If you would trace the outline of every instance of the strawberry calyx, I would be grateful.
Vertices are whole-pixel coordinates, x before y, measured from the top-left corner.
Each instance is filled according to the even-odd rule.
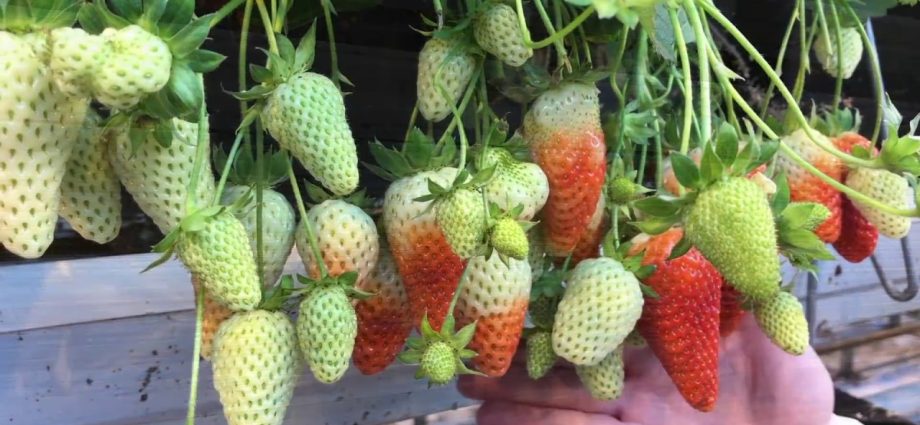
[[[808,202],[790,202],[790,191],[786,177],[782,174],[776,177],[777,190],[771,201],[771,207],[776,225],[779,251],[797,268],[816,273],[818,269],[814,261],[821,260],[831,260],[835,258],[826,245],[815,232],[817,228],[830,214],[828,208],[820,203]]]
[[[249,142],[244,142],[240,149],[232,160],[230,171],[226,177],[229,182],[236,185],[253,186],[257,185],[266,188],[271,188],[285,181],[288,177],[287,170],[289,157],[286,152],[269,148],[263,155],[264,167],[261,173],[257,165],[256,158]],[[212,154],[215,167],[220,170],[224,169],[231,159],[225,151],[218,148]]]
[[[81,6],[84,2],[80,0],[46,0],[40,1],[18,0],[11,0],[0,3],[0,31],[7,31],[17,33],[24,33],[40,31],[72,26],[76,19]]]
[[[489,220],[490,224],[489,235],[489,247],[485,255],[488,259],[494,249],[502,260],[507,266],[509,257],[518,260],[523,260],[527,258],[529,253],[529,243],[527,237],[527,232],[538,223],[531,221],[518,219],[523,212],[524,206],[519,204],[509,211],[502,211],[498,205],[490,202],[489,207]]]
[[[641,221],[631,223],[642,231],[651,235],[656,235],[662,233],[681,221],[686,212],[693,204],[697,195],[717,183],[731,178],[745,176],[770,160],[776,153],[779,143],[775,141],[762,141],[752,136],[750,141],[739,151],[739,137],[733,126],[727,123],[723,123],[710,143],[705,145],[699,166],[687,155],[675,151],[670,154],[672,167],[677,181],[688,191],[682,196],[674,196],[662,193],[633,202],[634,207],[647,216]]]
[[[312,292],[320,288],[328,288],[341,287],[349,298],[356,300],[365,300],[376,295],[359,289],[355,285],[358,278],[358,272],[354,271],[349,271],[337,276],[327,276],[316,279],[303,275],[296,275],[297,281],[304,286],[295,290],[291,294],[292,297],[307,296]]]
[[[428,379],[429,387],[444,385],[450,382],[455,376],[467,374],[486,376],[479,372],[468,368],[464,362],[477,356],[476,352],[467,348],[475,333],[476,322],[472,322],[455,332],[456,323],[453,314],[448,314],[444,321],[440,331],[433,330],[426,313],[420,324],[420,335],[411,337],[407,341],[407,350],[399,354],[398,359],[405,364],[418,364],[415,379]]]
[[[454,163],[457,152],[457,147],[454,141],[449,138],[444,138],[438,142],[417,128],[413,128],[399,150],[388,148],[378,141],[370,144],[370,153],[378,164],[363,163],[371,172],[388,181],[394,181],[404,177],[408,177],[424,171],[434,170],[449,166]]]
[[[211,72],[219,66],[226,56],[200,48],[209,35],[212,15],[194,17],[195,0],[159,0],[140,2],[128,0],[109,0],[87,3],[79,10],[79,20],[85,31],[98,35],[108,28],[119,29],[136,24],[146,31],[162,39],[169,48],[172,59],[171,75],[167,83],[160,91],[150,94],[138,105],[123,113],[133,116],[138,113],[160,120],[168,120],[177,117],[190,122],[197,122],[199,111],[204,100],[204,88],[201,74]]]

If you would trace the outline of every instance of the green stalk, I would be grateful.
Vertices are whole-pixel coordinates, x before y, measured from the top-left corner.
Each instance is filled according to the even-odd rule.
[[[257,5],[266,35],[268,39],[269,47],[271,52],[275,53],[279,52],[271,18],[263,0],[255,0]]]
[[[610,85],[618,100],[619,109],[625,109],[626,103],[626,99],[622,89],[618,85],[616,78],[621,64],[624,57],[628,40],[628,29],[624,27],[621,33],[620,41],[617,50],[616,56],[613,61],[610,76]]]
[[[802,28],[803,32],[801,38],[800,61],[800,65],[794,85],[793,92],[797,106],[801,103],[802,98],[804,94],[805,80],[807,74],[809,62],[809,56],[812,45],[817,35],[819,18],[816,16],[806,34],[803,18],[802,22]],[[804,5],[802,5],[802,16],[805,16]]]
[[[260,120],[256,120],[256,161],[257,183],[255,188],[256,226],[256,250],[255,254],[258,274],[261,283],[261,287],[265,288],[267,283],[274,283],[272,282],[264,282],[264,221],[263,213],[264,207],[263,201],[265,178],[264,149],[264,131]]]
[[[640,29],[639,34],[635,76],[636,82],[636,95],[639,100],[641,107],[644,109],[650,106],[650,95],[647,83],[648,49],[648,35],[644,29]],[[648,141],[642,145],[636,180],[641,181],[644,175],[647,159]]]
[[[797,0],[794,9],[793,13],[788,24],[783,38],[780,47],[774,72],[779,73],[782,71],[782,67],[791,37],[797,21],[800,17],[800,9],[803,0]],[[774,93],[775,87],[775,82],[771,80],[766,91],[760,115],[761,118],[766,118],[766,115],[769,109],[769,105]]]
[[[340,81],[341,77],[338,65],[338,59],[333,24],[329,2],[331,0],[320,0],[324,15],[329,42],[332,79],[336,87],[340,89]]]
[[[440,30],[443,26],[444,16],[443,12],[443,8],[441,0],[433,0],[434,7],[437,17],[437,28]]]
[[[466,264],[459,280],[456,287],[454,295],[452,297],[446,317],[451,317],[454,313],[455,307],[461,293],[463,285],[464,280],[468,274],[469,270],[468,263],[468,259]]]
[[[701,141],[704,146],[712,135],[711,124],[711,115],[712,111],[711,96],[711,75],[709,65],[708,56],[709,44],[702,40],[709,40],[703,29],[699,14],[696,8],[693,4],[693,0],[685,0],[685,9],[694,31],[697,42],[695,43],[697,52],[699,72],[698,76],[700,83],[700,118],[702,138]]]
[[[673,8],[668,8],[669,17],[675,34],[675,39],[678,50],[681,63],[683,79],[684,102],[683,117],[683,126],[681,136],[681,143],[680,152],[685,155],[689,150],[689,146],[693,115],[693,99],[692,76],[689,57],[685,39],[678,17],[677,13]]]
[[[522,0],[516,0],[516,5],[519,24],[524,37],[525,45],[535,49],[546,47],[562,39],[577,28],[577,27],[592,15],[596,8],[592,5],[587,7],[574,19],[566,26],[554,34],[541,41],[536,42],[532,41],[530,32],[526,24],[526,20],[524,16]]]
[[[203,99],[199,111],[197,129],[197,134],[195,155],[186,197],[186,214],[193,212],[196,207],[196,201],[198,184],[204,163],[208,160],[206,152],[207,140],[205,140],[207,135],[207,121],[208,119],[206,103]],[[219,194],[214,195],[219,197]]]
[[[415,125],[419,111],[419,102],[417,99],[412,110],[406,132],[403,140],[407,140],[411,132]]]
[[[223,192],[233,164],[235,161],[239,147],[246,133],[247,132],[241,128],[237,133],[228,155],[227,160],[222,170],[215,193],[215,197],[212,203],[213,205],[217,205],[220,203],[220,199]]]
[[[465,111],[470,101],[475,90],[476,83],[481,76],[482,72],[477,72],[473,77],[468,86],[459,107],[459,111]],[[444,132],[439,142],[444,141],[458,125],[462,123],[462,116],[454,114],[450,122]],[[439,91],[443,94],[447,91],[439,82],[439,75],[436,75],[435,81]]]
[[[835,47],[838,59],[842,57],[842,34],[839,17],[836,6],[833,0],[829,2],[832,20],[836,36]],[[843,69],[843,61],[838,60],[837,75],[835,82],[835,88],[833,102],[834,108],[838,107],[842,99],[843,77],[842,79]]]
[[[197,391],[199,378],[202,328],[204,309],[205,288],[203,284],[199,283],[198,296],[196,302],[196,316],[194,336],[192,367],[190,379],[190,387],[187,405],[186,425],[194,425],[195,421],[195,415],[197,404]]]
[[[857,14],[847,2],[842,2],[846,12],[854,21],[858,23],[857,28],[868,53],[871,62],[872,76],[875,81],[875,94],[877,107],[876,112],[876,120],[872,136],[873,144],[877,144],[881,129],[883,118],[883,106],[885,103],[879,57],[874,45],[869,38],[865,29]],[[882,168],[880,166],[874,168]]]
[[[771,69],[768,63],[744,35],[713,5],[705,1],[698,0],[701,7],[727,31],[728,31],[761,68],[774,83],[788,104],[798,122],[805,128],[810,128],[808,121],[792,95],[782,82],[778,75]],[[826,141],[814,137],[810,132],[806,132],[810,140],[824,150],[839,158],[852,167],[861,167],[877,169],[884,168],[884,164],[877,160],[866,160],[842,152]]]
[[[247,71],[248,60],[247,56],[248,50],[249,31],[251,23],[251,17],[253,4],[253,0],[246,0],[240,38],[240,43],[238,51],[239,60],[237,69],[238,75],[238,82],[239,90],[243,91],[247,89]],[[245,116],[249,107],[248,102],[244,100],[240,100],[241,116]],[[244,130],[246,140],[248,141],[250,137],[248,130]]]
[[[210,23],[210,27],[212,28],[216,26],[237,8],[245,2],[247,2],[250,0],[231,0],[223,6],[216,12],[214,14]]]
[[[553,24],[542,3],[542,0],[534,0],[534,2],[542,21],[550,37],[555,36],[556,32],[555,26]],[[571,71],[571,65],[568,61],[567,56],[567,52],[563,43],[562,39],[553,41],[557,55],[558,66],[565,66],[567,70]]]
[[[320,270],[321,278],[329,274],[322,255],[313,229],[308,217],[294,171],[292,161],[288,161],[288,174],[296,200],[298,210],[300,214],[302,225],[304,226],[313,256]]]
[[[846,195],[851,199],[866,204],[871,207],[891,214],[908,217],[920,217],[920,207],[910,210],[898,209],[882,203],[864,194],[849,187],[824,173],[800,156],[781,140],[778,148],[795,163],[824,182]],[[777,134],[759,117],[736,89],[731,84],[723,73],[715,72],[724,90],[729,92],[741,108],[757,126],[761,128],[766,136],[771,139],[780,139]],[[710,59],[715,67],[717,59],[710,51]]]

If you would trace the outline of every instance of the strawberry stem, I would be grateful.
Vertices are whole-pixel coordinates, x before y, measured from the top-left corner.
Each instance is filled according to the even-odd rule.
[[[320,271],[320,278],[324,278],[328,275],[328,271],[324,259],[319,248],[318,242],[308,217],[294,171],[292,161],[288,161],[288,174],[295,197],[302,224],[307,234],[307,238],[315,261]],[[308,275],[311,270],[307,270]]]
[[[875,82],[875,94],[877,107],[875,124],[871,139],[874,145],[877,145],[883,119],[883,106],[885,102],[883,90],[883,86],[879,58],[874,44],[869,38],[865,28],[853,8],[847,2],[843,2],[842,4],[849,17],[857,23],[856,28],[860,35],[868,53],[872,72],[872,77]]]
[[[785,60],[785,57],[792,34],[796,26],[797,20],[801,18],[800,10],[803,0],[797,0],[788,24],[778,52],[777,62],[774,68],[774,72],[779,73]],[[771,80],[766,91],[761,108],[760,117],[765,119],[769,108],[770,102],[773,97],[775,90],[775,82]]]
[[[207,135],[207,121],[208,119],[206,103],[203,98],[199,110],[197,128],[197,132],[195,156],[188,186],[188,191],[186,195],[186,214],[193,212],[196,207],[197,190],[203,165],[207,160],[206,147],[208,142],[205,140]],[[214,195],[219,198],[219,193]]]
[[[264,133],[261,127],[261,121],[257,120],[256,125],[257,130],[256,137],[256,165],[257,183],[255,187],[256,217],[256,249],[255,256],[258,275],[260,279],[261,287],[265,288],[266,285],[274,282],[264,282],[264,238],[263,231],[264,227],[263,208],[263,185],[265,181],[264,160]]]
[[[240,42],[238,52],[239,59],[237,68],[238,76],[238,85],[241,92],[246,90],[248,85],[247,77],[248,57],[248,51],[249,31],[251,24],[251,20],[253,0],[246,0],[240,37]],[[241,117],[245,116],[249,107],[248,102],[244,100],[240,100]],[[250,139],[249,131],[245,131],[245,139],[247,143]]]
[[[693,98],[692,77],[689,56],[684,35],[675,9],[668,8],[669,17],[675,34],[675,39],[681,62],[683,81],[684,107],[683,110],[683,126],[681,134],[681,139],[680,152],[685,155],[689,150],[689,145],[692,125],[693,111]]]
[[[571,64],[568,60],[568,55],[562,40],[561,38],[551,43],[554,45],[557,55],[557,66],[565,66],[566,70],[570,72],[572,71]],[[543,5],[543,0],[534,0],[534,4],[536,7],[543,23],[550,37],[554,36],[557,32],[550,18]],[[525,42],[530,39],[528,37]]]
[[[198,294],[196,302],[196,316],[193,348],[192,369],[190,379],[190,387],[187,408],[186,425],[194,425],[195,421],[195,414],[197,403],[197,392],[199,377],[202,330],[204,311],[205,288],[203,284],[198,284]]]
[[[209,24],[211,28],[216,26],[224,19],[232,13],[241,5],[245,2],[248,3],[252,0],[231,0],[215,12]]]
[[[708,39],[703,29],[699,13],[693,3],[693,0],[687,0],[684,7],[692,26],[697,42],[695,43],[697,52],[700,90],[700,110],[701,132],[702,137],[701,142],[701,147],[706,144],[712,134],[711,127],[711,115],[712,111],[711,96],[711,77],[709,60],[707,60],[709,47],[709,43],[703,41]]]
[[[537,49],[546,47],[562,39],[574,30],[594,13],[595,9],[594,5],[589,5],[567,25],[557,32],[538,42],[534,42],[528,29],[523,11],[523,7],[522,0],[516,0],[516,5],[518,17],[519,25],[523,34],[525,45],[532,48]]]
[[[279,53],[277,42],[273,28],[273,24],[271,18],[263,0],[255,0],[257,5],[269,45],[269,50],[273,53]]]
[[[835,47],[838,58],[843,58],[842,43],[842,34],[838,12],[834,1],[828,2],[836,37],[835,42]],[[835,82],[835,88],[832,106],[836,109],[842,100],[843,74],[843,61],[838,59],[837,74]],[[820,0],[819,4],[824,1]]]
[[[239,147],[243,138],[247,131],[240,130],[238,131],[230,150],[228,154],[227,160],[221,172],[220,178],[215,192],[215,196],[212,205],[219,205],[221,196],[223,192],[233,164],[235,161]]]
[[[700,7],[726,30],[753,59],[775,85],[786,101],[794,117],[803,128],[810,128],[806,117],[799,107],[794,97],[783,83],[781,79],[757,50],[738,28],[713,5],[705,1],[696,0]],[[819,147],[842,160],[850,166],[878,169],[884,168],[884,164],[878,160],[868,160],[856,157],[836,149],[832,144],[814,137],[811,132],[805,131],[808,138]]]
[[[456,304],[462,291],[464,281],[468,274],[469,270],[469,264],[468,259],[465,265],[464,264],[464,269],[459,279],[450,303],[446,318],[453,316]]]
[[[320,2],[322,7],[329,41],[331,69],[332,80],[336,87],[340,89],[341,76],[338,65],[338,60],[333,23],[331,15],[331,7],[330,0],[321,0]]]

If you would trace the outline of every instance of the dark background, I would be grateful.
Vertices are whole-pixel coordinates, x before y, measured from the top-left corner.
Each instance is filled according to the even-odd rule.
[[[340,70],[356,85],[345,98],[348,117],[362,160],[369,160],[367,144],[375,139],[391,144],[402,140],[415,99],[416,58],[426,38],[411,28],[421,27],[421,15],[433,16],[429,1],[385,0],[375,6],[372,0],[344,0],[336,3],[339,13],[335,20]],[[897,7],[886,16],[873,19],[886,89],[907,120],[920,112],[920,99],[916,98],[920,83],[920,50],[913,46],[920,34],[920,8]],[[239,117],[239,104],[225,91],[237,90],[236,57],[239,40],[240,14],[226,18],[213,32],[207,47],[227,55],[228,59],[219,69],[207,77],[208,103],[211,114],[212,139],[229,148]],[[116,240],[102,246],[83,240],[61,220],[53,245],[40,261],[70,258],[148,252],[161,236],[155,226],[139,210],[126,192],[124,198],[124,227]],[[718,1],[717,2],[768,59],[774,60],[793,5],[792,0]],[[864,114],[863,132],[870,132],[875,108],[868,61],[864,58],[861,68],[844,86],[844,95]],[[807,83],[806,98],[829,102],[835,82],[820,70],[815,60]],[[317,56],[314,70],[329,75],[329,53],[324,26],[320,25],[317,32]],[[362,168],[362,185],[374,196],[381,196],[387,184]],[[797,68],[797,37],[793,36],[783,75],[789,83]],[[317,1],[298,1],[294,14],[304,21],[319,11]],[[754,91],[767,87],[767,79],[753,68],[745,83]],[[254,15],[250,46],[265,46],[264,40]],[[264,54],[252,47],[249,54],[250,62],[263,63]],[[223,1],[212,1],[199,6],[202,14],[216,9]],[[0,262],[19,262],[24,261],[0,249]],[[293,38],[298,37],[307,27],[303,25],[294,30]],[[725,60],[737,70],[737,66],[727,55]],[[287,190],[288,185],[282,185],[282,192]]]

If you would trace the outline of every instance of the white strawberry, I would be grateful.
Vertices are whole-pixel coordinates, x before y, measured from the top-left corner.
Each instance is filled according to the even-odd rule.
[[[358,282],[360,282],[375,268],[379,253],[379,239],[376,226],[371,218],[359,207],[340,200],[328,200],[311,208],[307,215],[318,242],[318,247],[330,276],[338,276],[346,272],[353,271],[358,273]],[[316,278],[320,277],[319,272],[303,223],[298,223],[295,239],[297,248],[308,274]]]

